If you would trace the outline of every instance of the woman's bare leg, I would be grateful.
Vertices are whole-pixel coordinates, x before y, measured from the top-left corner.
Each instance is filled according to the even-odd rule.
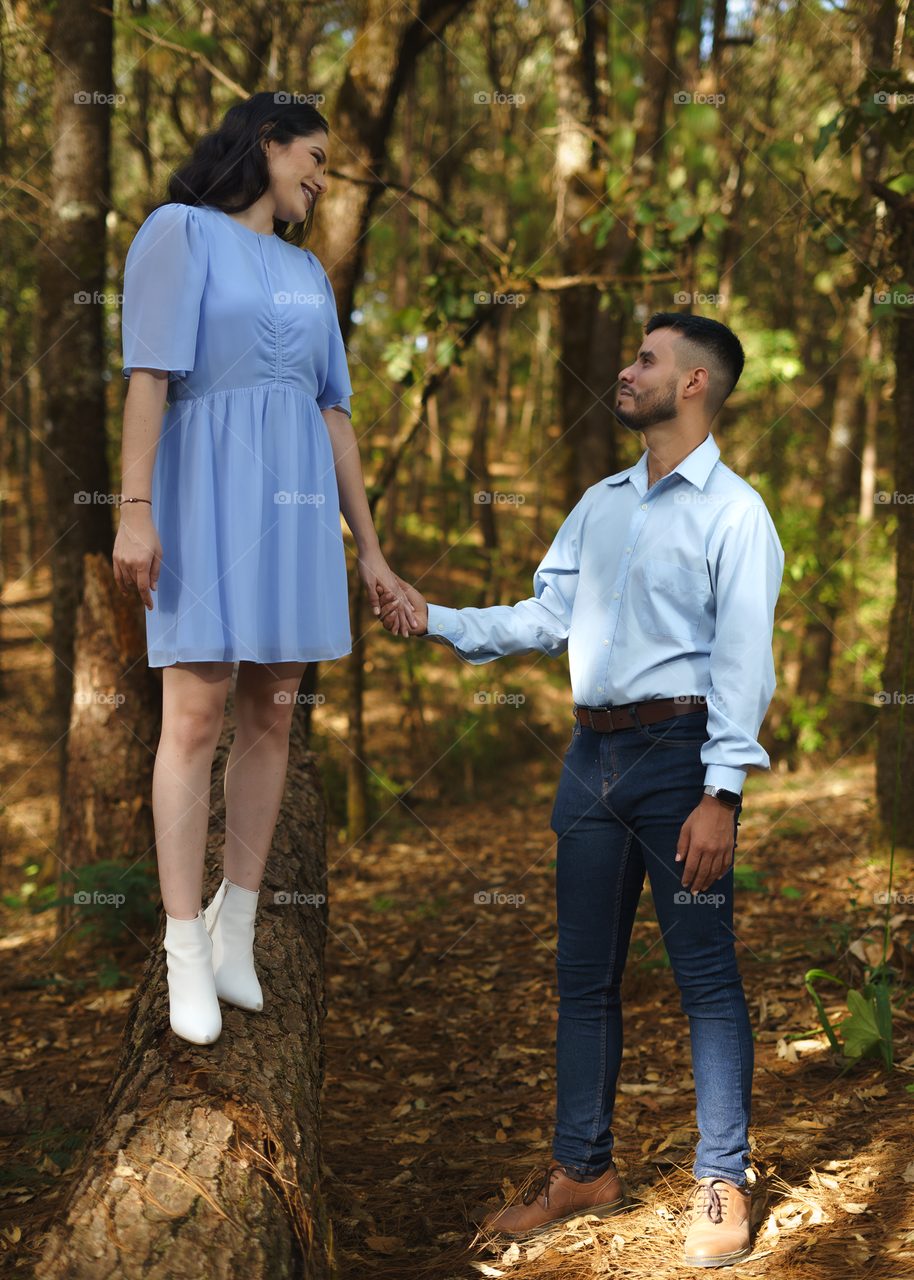
[[[229,881],[248,891],[257,891],[261,882],[282,798],[288,759],[288,742],[295,697],[305,667],[304,663],[289,662],[265,664],[241,661],[234,696],[237,727],[225,774],[226,824],[224,875]]]
[[[177,919],[192,920],[200,909],[204,858],[210,806],[210,786],[212,762],[223,724],[225,702],[233,669],[232,662],[177,663],[163,669],[163,726],[153,776],[153,807],[160,881],[165,913]]]

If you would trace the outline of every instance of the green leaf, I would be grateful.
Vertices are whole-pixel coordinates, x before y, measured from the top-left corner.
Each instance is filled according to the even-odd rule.
[[[832,1026],[829,1021],[820,998],[812,985],[812,979],[823,978],[838,983],[843,986],[848,985],[839,978],[821,969],[812,969],[805,974],[805,986],[815,1004],[824,1031],[834,1051],[840,1053],[841,1049]]]
[[[789,899],[799,899],[803,897],[802,891],[793,886],[787,885],[789,886],[783,886],[780,891],[782,895]]]
[[[687,239],[700,229],[703,220],[697,215],[695,215],[685,217],[675,225],[669,236],[670,241],[674,243],[678,243]]]
[[[821,128],[819,134],[813,153],[814,159],[818,159],[826,148],[833,135],[838,128],[842,119],[843,111],[836,113],[833,119]]]
[[[876,1022],[880,1037],[879,1046],[887,1071],[891,1074],[893,1069],[893,1026],[889,987],[884,983],[876,983],[875,991]]]
[[[861,1058],[879,1045],[881,1037],[877,1019],[876,1005],[873,1000],[867,1001],[860,992],[849,988],[847,997],[849,1016],[842,1021],[840,1030],[844,1040],[844,1054],[850,1058]]]

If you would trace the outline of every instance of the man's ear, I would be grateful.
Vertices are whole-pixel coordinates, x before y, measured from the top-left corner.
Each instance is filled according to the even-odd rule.
[[[683,394],[684,398],[691,398],[700,393],[707,388],[709,380],[709,373],[707,369],[703,367],[697,367],[691,372],[683,390]]]

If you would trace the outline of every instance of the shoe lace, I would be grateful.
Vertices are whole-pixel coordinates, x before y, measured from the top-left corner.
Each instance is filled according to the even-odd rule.
[[[527,1205],[533,1203],[542,1193],[545,1209],[549,1208],[549,1193],[553,1176],[562,1173],[576,1181],[590,1181],[590,1179],[581,1178],[577,1170],[558,1164],[552,1164],[544,1167],[542,1171],[534,1179],[523,1194],[521,1200],[522,1204]]]
[[[713,1183],[698,1183],[693,1187],[688,1196],[684,1210],[688,1209],[689,1201],[699,1193],[694,1206],[694,1221],[704,1214],[707,1214],[711,1222],[716,1225],[723,1222],[723,1207],[720,1194]]]

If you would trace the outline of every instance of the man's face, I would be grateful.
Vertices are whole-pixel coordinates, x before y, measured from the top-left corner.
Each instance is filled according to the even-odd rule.
[[[681,371],[677,370],[674,355],[674,343],[678,335],[671,329],[657,329],[645,338],[634,362],[619,374],[620,386],[617,405],[614,411],[616,419],[632,431],[642,431],[656,424],[674,419],[677,413],[678,387]]]

